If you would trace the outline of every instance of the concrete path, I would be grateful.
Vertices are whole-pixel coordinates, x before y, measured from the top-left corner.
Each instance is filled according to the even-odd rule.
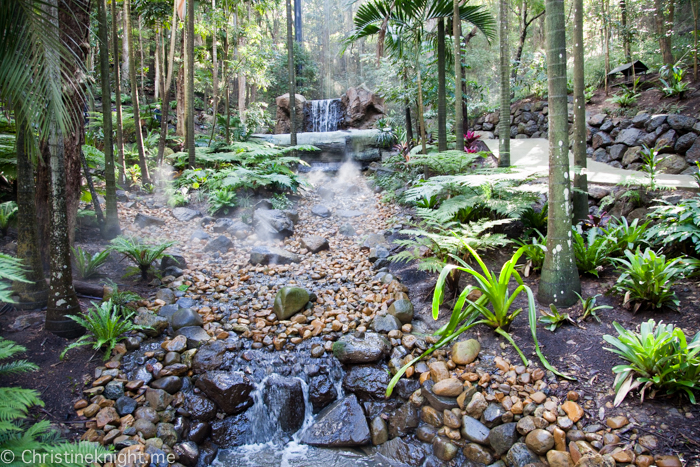
[[[528,176],[539,174],[547,176],[549,169],[548,165],[549,149],[548,140],[543,138],[533,138],[529,139],[511,139],[511,164]],[[615,168],[607,164],[594,161],[588,158],[586,171],[589,183],[608,185],[615,185],[631,181],[644,182],[648,180],[646,173]],[[659,174],[657,178],[657,183],[663,186],[698,190],[698,186],[691,175],[681,175]],[[496,157],[498,157],[498,139],[484,139],[486,144]],[[573,155],[570,151],[570,162],[573,167]]]

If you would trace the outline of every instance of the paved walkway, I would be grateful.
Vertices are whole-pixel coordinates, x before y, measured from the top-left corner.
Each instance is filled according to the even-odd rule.
[[[543,138],[533,138],[529,139],[511,139],[511,164],[520,169],[521,173],[529,175],[541,174],[546,176],[549,170],[548,163],[548,140]],[[588,183],[615,185],[634,180],[644,182],[648,179],[646,173],[615,168],[607,164],[594,161],[589,158],[587,164]],[[698,190],[698,186],[691,175],[681,175],[659,174],[657,178],[657,183],[663,186]],[[497,158],[498,156],[498,139],[485,139],[484,141]],[[573,167],[573,155],[570,151],[570,162]]]

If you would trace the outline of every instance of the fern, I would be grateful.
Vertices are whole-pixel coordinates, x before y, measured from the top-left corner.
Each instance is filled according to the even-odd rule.
[[[112,240],[110,249],[119,253],[132,260],[136,265],[140,273],[143,280],[147,280],[149,271],[153,262],[164,257],[171,257],[165,253],[163,252],[177,242],[169,241],[153,245],[147,244],[140,240],[135,238],[128,238],[123,236],[119,236]]]
[[[24,269],[21,260],[4,254],[0,253],[0,302],[5,302],[10,303],[14,302],[11,296],[12,281],[28,282],[25,277]]]
[[[11,221],[15,216],[18,211],[17,203],[13,201],[9,201],[4,203],[0,204],[0,231],[3,237],[7,235],[8,228]]]
[[[684,200],[676,205],[661,201],[665,205],[654,207],[649,217],[658,221],[647,230],[645,239],[651,243],[664,245],[679,244],[683,247],[687,245],[692,247],[696,255],[700,254],[700,195],[693,198]]]
[[[430,170],[433,174],[440,175],[455,175],[462,174],[468,171],[479,157],[483,157],[484,153],[467,153],[463,151],[454,150],[450,150],[445,152],[426,154],[415,154],[409,161],[407,165],[415,167],[425,167]]]
[[[97,275],[97,269],[104,264],[109,259],[110,251],[109,249],[91,254],[80,247],[72,248],[74,256],[74,262],[81,279],[87,279]]]

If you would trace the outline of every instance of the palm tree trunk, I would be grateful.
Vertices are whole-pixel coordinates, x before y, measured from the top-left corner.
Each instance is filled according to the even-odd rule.
[[[64,154],[64,141],[61,127],[54,121],[51,125],[48,142],[50,153],[51,203],[50,262],[50,280],[45,329],[61,337],[68,338],[78,337],[84,333],[84,328],[67,316],[79,314],[81,310],[72,282],[72,276],[69,237],[69,227],[66,197],[66,176]],[[56,51],[49,48],[46,53],[53,57],[49,60],[54,81],[59,82],[61,78]],[[57,0],[49,0],[46,6],[54,12],[56,33],[58,33],[58,27]]]
[[[215,27],[213,35],[212,60],[213,58],[213,97],[213,114],[212,131],[209,143],[210,145],[213,138],[217,124],[218,98],[218,73],[217,40],[217,30]],[[212,10],[216,10],[216,0],[212,0]]]
[[[418,96],[418,115],[421,139],[422,150],[422,154],[427,154],[427,147],[425,126],[424,115],[423,97],[422,86],[422,79],[420,59],[420,55],[417,55],[416,60],[417,74]],[[420,39],[415,47],[418,52],[420,49]]]
[[[605,95],[608,96],[609,94],[609,78],[608,74],[610,71],[610,50],[609,41],[610,37],[609,24],[610,20],[609,15],[609,0],[603,0],[601,4],[603,17],[604,50],[605,64]]]
[[[26,269],[25,278],[30,282],[13,282],[13,290],[19,297],[16,307],[22,309],[36,309],[41,308],[47,304],[48,289],[44,276],[44,272],[40,254],[35,203],[35,188],[34,173],[32,163],[27,153],[26,140],[28,129],[26,121],[21,113],[20,106],[16,104],[15,108],[17,163],[17,203],[18,207],[17,222],[18,237],[17,242],[17,258],[21,259]]]
[[[287,26],[288,69],[289,102],[290,116],[290,143],[293,147],[297,144],[296,123],[296,83],[294,57],[294,43],[292,19],[292,13],[291,0],[286,0]]]
[[[115,172],[114,159],[111,104],[110,99],[109,49],[108,42],[108,30],[105,0],[97,0],[98,12],[98,31],[100,50],[100,64],[102,91],[102,104],[104,139],[105,169],[105,177],[106,191],[105,195],[106,209],[106,219],[102,229],[102,236],[110,240],[121,233],[117,209]]]
[[[140,76],[141,80],[140,85],[141,91],[141,95],[144,96],[144,100],[146,101],[144,85],[145,78],[144,73],[144,62],[143,43],[142,32],[143,28],[142,23],[142,17],[140,14],[138,18],[139,38],[140,64]]]
[[[446,96],[445,73],[445,23],[444,18],[439,18],[437,27],[438,41],[438,148],[441,152],[447,150],[446,119]]]
[[[187,1],[187,32],[186,36],[187,48],[187,74],[186,79],[187,83],[186,100],[187,116],[186,114],[187,122],[186,128],[187,138],[188,158],[190,168],[194,168],[195,162],[194,119],[194,1]]]
[[[138,87],[135,63],[135,54],[133,44],[133,40],[130,5],[130,0],[124,0],[125,34],[127,38],[129,53],[129,78],[131,87],[131,91],[135,128],[136,143],[139,155],[139,164],[141,171],[141,184],[151,183],[147,165],[144,146],[140,115],[140,107],[138,93]]]
[[[499,39],[500,61],[499,71],[500,75],[500,109],[499,132],[499,167],[510,167],[510,161],[510,71],[508,37],[508,0],[499,0],[499,18],[500,28]]]
[[[620,17],[622,34],[623,49],[626,63],[631,63],[631,46],[630,35],[628,27],[627,8],[627,0],[619,0],[620,12]]]
[[[549,142],[549,180],[547,249],[538,290],[538,299],[541,305],[553,304],[566,307],[574,304],[578,300],[576,293],[580,293],[580,281],[571,242],[571,229],[572,213],[569,174],[569,161],[566,56],[566,39],[564,5],[564,0],[546,0],[546,39],[548,63],[548,97],[550,113]]]
[[[121,99],[121,82],[119,62],[119,52],[117,30],[116,0],[111,2],[112,28],[112,43],[115,74],[115,81],[114,85],[115,89],[116,116],[117,128],[117,147],[119,152],[118,167],[119,171],[118,180],[119,184],[123,186],[125,183],[125,171],[126,169],[124,155],[123,126]]]
[[[587,177],[585,170],[587,165],[586,148],[585,99],[584,68],[583,16],[583,0],[574,0],[574,15],[573,48],[574,70],[573,78],[574,82],[574,130],[573,134],[574,170],[573,216],[574,222],[586,218],[588,211],[588,198]]]
[[[171,33],[170,46],[168,58],[166,62],[165,45],[165,38],[163,38],[162,45],[162,72],[163,78],[161,81],[163,84],[163,102],[161,112],[161,132],[159,142],[157,160],[159,164],[162,163],[164,152],[168,131],[168,115],[170,108],[170,94],[174,64],[174,59],[177,31],[177,3],[174,2],[172,25],[170,29]],[[167,77],[166,74],[166,64],[167,62]]]
[[[454,63],[455,87],[455,119],[454,128],[456,140],[455,145],[455,149],[459,151],[464,151],[464,141],[462,103],[463,99],[462,92],[461,48],[461,21],[459,13],[459,0],[453,0],[453,37],[454,43],[453,47]]]

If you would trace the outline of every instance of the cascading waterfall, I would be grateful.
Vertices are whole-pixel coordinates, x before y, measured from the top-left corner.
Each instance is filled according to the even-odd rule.
[[[311,121],[311,132],[324,132],[337,131],[341,114],[341,103],[340,99],[327,99],[323,100],[311,100],[311,113],[310,117]]]

